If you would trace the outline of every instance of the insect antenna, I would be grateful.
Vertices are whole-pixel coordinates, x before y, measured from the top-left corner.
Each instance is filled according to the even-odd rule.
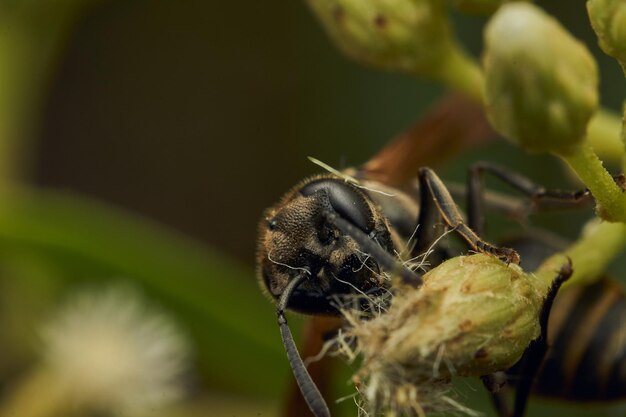
[[[403,283],[411,285],[414,287],[420,287],[423,283],[421,275],[416,272],[411,270],[399,262],[389,253],[379,246],[376,242],[360,229],[336,214],[328,211],[325,215],[328,222],[336,226],[340,231],[354,239],[364,252],[373,257],[384,270],[391,273],[397,273],[400,277]]]
[[[287,284],[277,303],[277,310],[278,322],[282,339],[286,353],[296,381],[306,402],[314,416],[319,417],[330,417],[330,412],[326,403],[307,370],[298,352],[291,332],[286,319],[285,312],[289,298],[293,292],[303,281],[307,277],[304,273],[298,275]]]

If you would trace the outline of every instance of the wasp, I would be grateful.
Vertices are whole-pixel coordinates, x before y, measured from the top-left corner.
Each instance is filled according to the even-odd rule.
[[[284,312],[288,308],[307,314],[338,314],[337,305],[332,302],[335,298],[357,293],[376,295],[388,290],[391,282],[384,279],[383,271],[396,274],[406,283],[418,287],[422,281],[420,274],[398,262],[393,252],[400,249],[399,240],[410,238],[409,231],[418,230],[416,242],[435,242],[425,232],[432,233],[429,227],[417,228],[417,224],[434,224],[428,218],[437,213],[445,223],[467,241],[474,250],[493,254],[508,262],[519,262],[518,256],[513,250],[495,246],[481,239],[463,220],[447,189],[433,171],[427,168],[421,168],[418,176],[419,188],[423,189],[421,207],[409,194],[396,189],[393,194],[379,194],[371,190],[382,191],[385,185],[362,178],[357,186],[335,176],[319,176],[304,181],[288,193],[276,206],[268,210],[260,227],[259,274],[262,285],[277,302],[278,321],[284,345],[297,382],[305,399],[316,417],[330,416],[327,407],[307,372],[297,352]]]
[[[297,383],[307,404],[316,417],[330,416],[329,409],[303,364],[288,326],[285,311],[289,309],[312,315],[335,315],[339,313],[337,299],[355,294],[378,295],[389,291],[390,282],[385,273],[398,277],[404,283],[416,288],[422,284],[421,273],[399,261],[397,254],[409,248],[408,258],[416,257],[433,248],[429,261],[434,266],[454,255],[447,247],[436,244],[444,229],[452,230],[465,241],[471,250],[491,254],[508,263],[519,263],[520,257],[514,249],[490,243],[480,237],[483,233],[484,205],[490,204],[500,210],[514,215],[519,214],[520,206],[502,198],[488,198],[483,190],[482,177],[487,172],[527,196],[533,209],[543,206],[578,206],[592,198],[588,191],[572,192],[549,191],[524,177],[494,164],[483,163],[474,165],[469,171],[467,190],[467,222],[462,216],[448,188],[431,168],[419,167],[414,178],[394,171],[394,167],[406,168],[415,157],[415,138],[405,136],[393,142],[363,166],[346,170],[339,175],[319,175],[303,181],[287,193],[277,204],[266,211],[260,223],[257,267],[260,286],[275,300],[279,327],[284,346]],[[532,348],[541,358],[528,361],[518,369],[525,375],[536,373],[547,347],[545,335]],[[532,378],[519,382],[514,416],[523,415]],[[570,269],[560,274],[542,312],[542,329],[547,329],[548,312],[561,282],[571,273]]]

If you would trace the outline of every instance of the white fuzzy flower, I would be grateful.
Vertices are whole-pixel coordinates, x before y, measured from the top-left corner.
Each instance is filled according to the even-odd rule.
[[[79,406],[113,409],[120,413],[129,410],[137,412],[143,409],[161,406],[179,397],[182,392],[180,378],[186,367],[188,356],[188,344],[172,320],[146,306],[139,294],[126,287],[115,286],[99,292],[86,292],[77,294],[48,324],[42,331],[46,363],[71,400]]]

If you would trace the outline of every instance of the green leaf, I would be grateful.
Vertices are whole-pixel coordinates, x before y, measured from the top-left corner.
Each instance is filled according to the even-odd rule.
[[[120,209],[73,195],[37,190],[22,190],[5,199],[0,208],[0,245],[5,255],[18,249],[35,253],[45,259],[54,261],[70,268],[75,264],[87,269],[111,271],[109,277],[123,277],[135,280],[176,312],[195,342],[197,357],[208,383],[222,388],[260,395],[279,395],[287,373],[272,305],[263,296],[257,285],[254,272],[237,264],[217,251],[154,222]]]

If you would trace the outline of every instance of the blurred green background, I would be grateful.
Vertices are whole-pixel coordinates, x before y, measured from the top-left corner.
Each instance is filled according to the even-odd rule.
[[[280,344],[273,308],[257,288],[254,271],[257,223],[263,210],[300,179],[320,170],[305,158],[310,155],[339,168],[362,163],[393,136],[412,125],[444,91],[439,85],[401,75],[377,72],[348,61],[335,50],[303,2],[185,2],[122,0],[38,2],[0,1],[0,81],[15,97],[28,96],[24,103],[7,102],[0,110],[11,115],[19,141],[0,158],[13,163],[2,182],[10,184],[0,198],[0,398],[9,398],[16,383],[38,360],[37,327],[63,296],[77,287],[122,278],[132,281],[179,321],[194,343],[194,368],[189,382],[193,396],[166,415],[194,415],[237,416],[278,415],[290,372]],[[548,186],[577,188],[564,171],[548,157],[530,157],[501,142],[461,155],[440,169],[444,179],[462,180],[471,161],[497,159]],[[583,0],[538,2],[586,44],[600,62],[602,104],[618,110],[626,92],[621,68],[599,50],[587,18]],[[454,14],[455,28],[462,42],[477,55],[480,49],[484,18]],[[544,215],[532,220],[573,239],[588,214]],[[492,413],[478,384],[466,389],[466,381],[460,383],[476,408]],[[529,415],[551,415],[563,405],[533,402]],[[496,218],[489,229],[495,236],[511,224]],[[567,408],[571,415],[590,415],[596,411]],[[342,379],[338,396],[350,394],[350,389]],[[624,408],[614,407],[602,412],[623,416]],[[343,415],[356,415],[349,399]],[[618,275],[626,266],[624,262],[613,267]]]

